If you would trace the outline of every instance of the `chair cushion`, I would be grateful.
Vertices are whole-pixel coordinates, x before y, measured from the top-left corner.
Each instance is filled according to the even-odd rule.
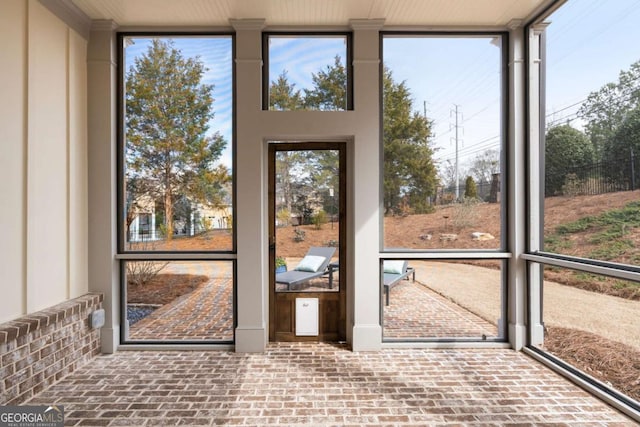
[[[404,273],[403,269],[405,261],[403,260],[387,260],[383,261],[383,269],[384,273],[397,274],[402,274]]]
[[[312,272],[317,272],[325,261],[326,259],[325,257],[319,256],[310,255],[306,255],[300,262],[296,267],[295,270],[299,271]]]

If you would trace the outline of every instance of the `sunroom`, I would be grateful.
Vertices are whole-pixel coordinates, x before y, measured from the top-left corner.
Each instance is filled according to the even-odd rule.
[[[211,351],[261,354],[282,342],[336,344],[357,353],[402,349],[513,350],[554,369],[637,421],[640,408],[640,287],[639,248],[640,58],[636,57],[640,7],[632,1],[480,0],[406,2],[401,0],[294,1],[170,0],[5,0],[0,7],[3,64],[1,125],[4,152],[0,162],[2,210],[0,339],[3,404],[26,402],[49,385],[100,355],[125,352]]]

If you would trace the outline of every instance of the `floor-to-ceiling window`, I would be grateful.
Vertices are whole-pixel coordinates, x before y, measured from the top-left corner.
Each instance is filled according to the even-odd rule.
[[[505,146],[505,63],[506,39],[502,33],[486,34],[438,34],[382,33],[382,175],[381,180],[382,206],[381,305],[384,340],[480,340],[499,341],[505,339],[505,281],[507,252],[505,234],[506,159]]]
[[[640,3],[633,1],[600,2],[593,0],[570,0],[563,4],[557,3],[528,27],[531,43],[529,47],[531,112],[530,119],[532,128],[530,144],[531,182],[530,204],[534,214],[530,215],[530,271],[532,344],[537,351],[553,357],[599,388],[618,397],[620,393],[635,399],[636,411],[640,397],[640,258],[640,161],[640,53],[637,48],[640,38]]]
[[[233,150],[233,39],[231,35],[157,34],[132,33],[119,35],[120,63],[120,123],[118,217],[119,230],[118,243],[122,282],[122,340],[128,342],[232,342],[234,338],[234,272],[235,268]]]

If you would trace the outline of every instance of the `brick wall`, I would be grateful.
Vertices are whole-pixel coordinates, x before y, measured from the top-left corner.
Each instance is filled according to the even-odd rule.
[[[20,404],[85,363],[99,353],[100,343],[99,329],[90,329],[89,314],[95,310],[101,308],[103,296],[98,294],[88,294],[43,310],[0,325],[0,405],[13,404]]]

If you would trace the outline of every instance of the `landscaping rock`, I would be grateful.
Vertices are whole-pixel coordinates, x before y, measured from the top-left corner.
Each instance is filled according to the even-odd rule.
[[[491,234],[489,233],[479,232],[475,232],[471,233],[472,240],[478,240],[482,241],[487,240],[492,240],[496,238]]]

